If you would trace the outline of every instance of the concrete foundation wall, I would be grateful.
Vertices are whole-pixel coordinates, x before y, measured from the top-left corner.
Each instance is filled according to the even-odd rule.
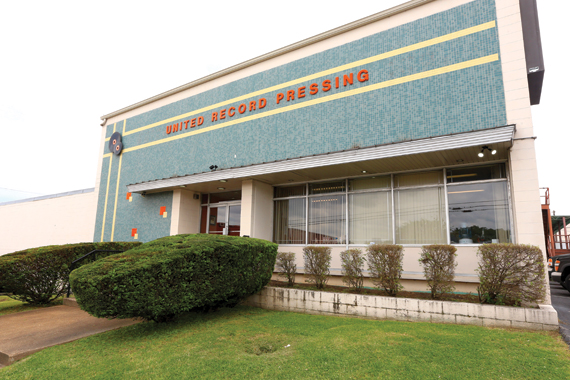
[[[508,327],[535,330],[546,330],[557,331],[559,327],[557,313],[551,305],[540,305],[540,308],[522,308],[441,301],[432,301],[402,298],[357,295],[342,293],[335,293],[267,287],[260,292],[248,298],[244,304],[266,309],[298,312],[312,314],[350,316],[374,319],[387,319],[405,321],[417,321],[439,323],[448,323],[494,327]]]

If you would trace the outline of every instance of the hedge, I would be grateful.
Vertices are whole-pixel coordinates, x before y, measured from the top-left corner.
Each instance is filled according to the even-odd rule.
[[[304,262],[304,273],[307,278],[305,281],[311,283],[315,283],[317,289],[323,289],[327,282],[330,274],[330,267],[332,258],[331,253],[331,247],[315,246],[307,246],[303,248]]]
[[[543,253],[538,247],[524,244],[512,244],[497,243],[481,245],[478,250],[479,264],[477,271],[479,275],[479,281],[478,292],[481,303],[519,305],[523,303],[534,304],[544,300],[546,293],[546,285]]]
[[[439,299],[455,290],[454,280],[455,274],[457,250],[455,246],[451,245],[436,244],[432,245],[423,245],[419,261],[424,270],[424,275],[431,293],[431,299]]]
[[[117,242],[105,242],[101,243],[81,243],[65,245],[54,245],[28,249],[0,256],[0,286],[6,293],[11,293],[10,298],[33,304],[46,304],[61,296],[66,291],[70,265],[76,259],[96,249],[105,250],[127,250],[141,244],[140,242],[131,243]],[[112,254],[100,252],[97,257],[106,256]]]
[[[396,296],[399,291],[404,288],[401,284],[401,279],[403,268],[403,261],[404,253],[402,245],[382,244],[373,244],[367,247],[367,258],[371,279],[374,285],[383,290],[390,296]]]
[[[161,322],[170,320],[181,313],[193,310],[205,310],[234,306],[241,300],[261,290],[271,279],[277,253],[277,244],[254,238],[201,234],[164,237],[144,244],[127,252],[108,257],[74,270],[71,274],[70,281],[78,303],[82,309],[97,317],[114,318],[139,318]]]

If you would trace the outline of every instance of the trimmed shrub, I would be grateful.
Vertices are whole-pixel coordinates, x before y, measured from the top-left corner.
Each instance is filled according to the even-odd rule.
[[[314,283],[318,289],[323,289],[328,279],[330,273],[331,253],[331,247],[324,247],[308,246],[303,248],[305,272],[307,278],[305,282]]]
[[[455,269],[457,264],[455,260],[456,256],[456,247],[449,245],[428,245],[422,247],[421,256],[419,260],[420,265],[424,268],[424,274],[431,292],[431,299],[441,299],[442,296],[455,290],[454,279]]]
[[[403,266],[403,248],[401,245],[381,244],[372,244],[367,249],[367,259],[372,282],[379,288],[383,289],[389,296],[395,296],[403,287],[400,282]]]
[[[340,253],[340,258],[341,256],[342,273],[344,277],[343,282],[349,287],[354,289],[359,290],[363,288],[363,269],[365,258],[364,258],[360,249],[349,249]]]
[[[169,321],[177,315],[193,310],[214,310],[219,307],[233,307],[241,300],[261,290],[269,281],[273,273],[278,245],[264,240],[243,237],[197,234],[164,237],[144,244],[125,253],[111,256],[81,267],[71,273],[70,280],[78,303],[82,309],[97,317],[114,318],[139,318],[161,322]]]
[[[288,281],[288,286],[293,286],[295,282],[296,269],[297,269],[295,262],[295,253],[291,252],[278,252],[276,259],[276,267],[279,277],[283,278]]]
[[[480,284],[478,288],[480,303],[519,305],[523,303],[538,303],[544,299],[546,287],[543,255],[539,248],[535,246],[520,244],[484,244],[479,247],[477,254],[479,258],[478,272]]]
[[[83,243],[64,245],[47,246],[20,251],[0,256],[0,286],[6,293],[11,293],[10,297],[31,304],[46,304],[63,295],[66,290],[67,286],[71,262],[96,249],[107,250],[127,250],[141,244],[140,242],[127,243],[121,242],[104,242],[102,243]],[[111,253],[99,252],[97,258],[113,254]],[[95,258],[87,259],[93,261]]]

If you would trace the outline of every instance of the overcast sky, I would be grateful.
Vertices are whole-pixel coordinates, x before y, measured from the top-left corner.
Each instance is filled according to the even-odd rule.
[[[249,59],[405,2],[393,0],[363,1],[290,0],[285,2],[257,1],[113,1],[0,1],[0,33],[2,37],[0,67],[0,124],[2,145],[0,149],[0,202],[12,199],[70,191],[93,187],[95,183],[100,133],[100,116]],[[570,174],[567,156],[570,135],[568,119],[562,115],[568,109],[570,81],[566,73],[569,1],[538,0],[539,14],[546,71],[541,104],[532,108],[535,130],[540,186],[550,186],[553,208],[557,214],[570,214]]]

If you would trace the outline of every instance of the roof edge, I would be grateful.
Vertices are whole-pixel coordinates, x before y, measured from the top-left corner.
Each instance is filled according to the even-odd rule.
[[[0,206],[12,205],[13,204],[24,203],[43,200],[62,197],[75,195],[89,193],[94,192],[96,188],[88,188],[84,189],[66,192],[46,195],[42,196],[27,198],[12,201],[0,202]]]
[[[405,3],[363,18],[314,36],[273,51],[206,76],[139,102],[102,116],[99,118],[105,121],[110,118],[127,112],[191,88],[262,62],[304,47],[372,23],[395,15],[434,1],[436,0],[412,0]]]

